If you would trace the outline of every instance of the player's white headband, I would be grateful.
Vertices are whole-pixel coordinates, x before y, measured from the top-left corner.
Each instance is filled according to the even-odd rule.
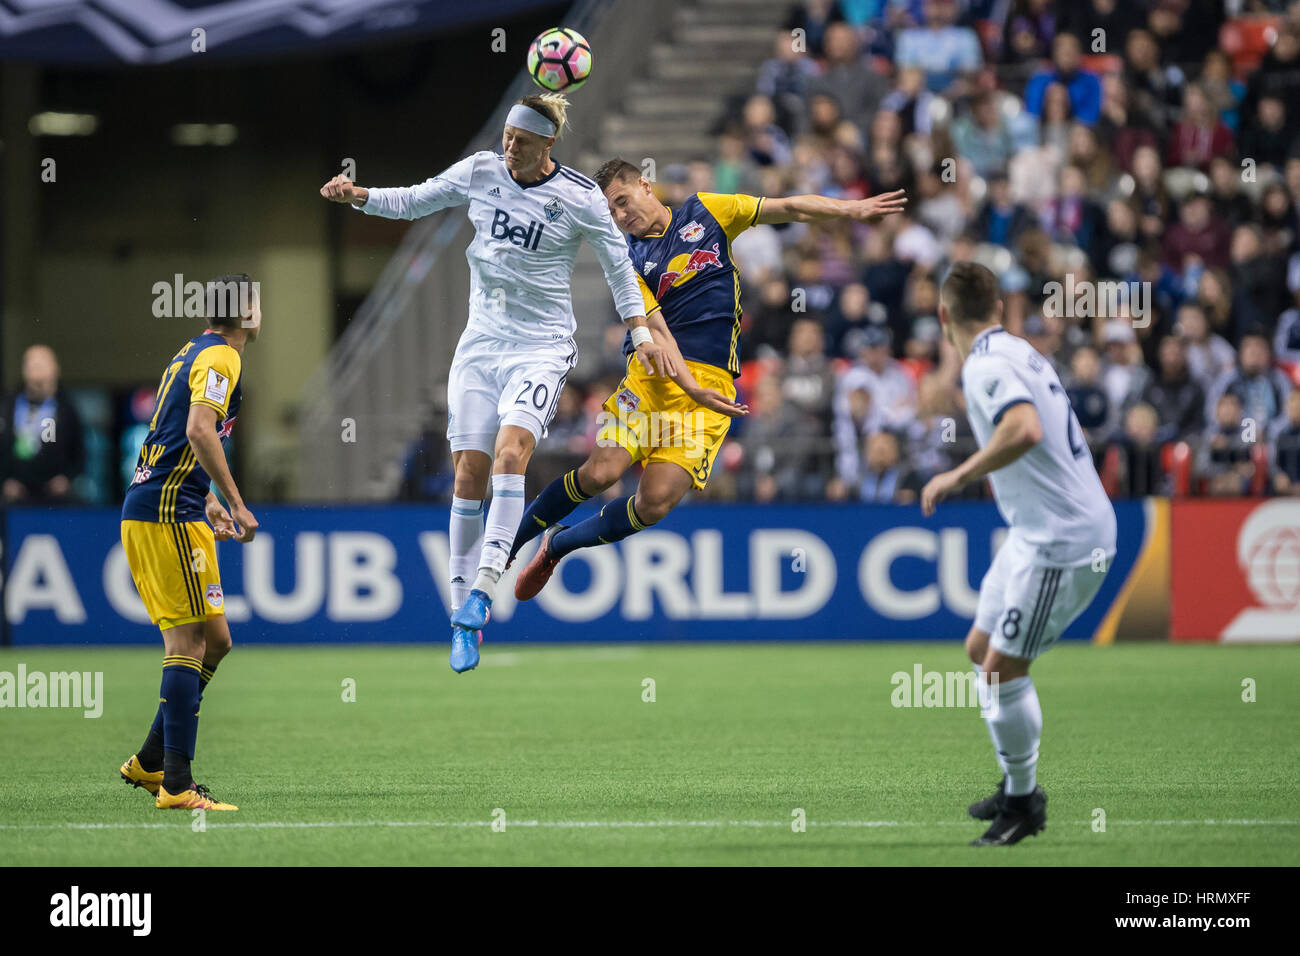
[[[507,115],[506,125],[512,126],[546,137],[554,136],[557,129],[556,125],[540,113],[532,108],[522,104],[514,104]]]

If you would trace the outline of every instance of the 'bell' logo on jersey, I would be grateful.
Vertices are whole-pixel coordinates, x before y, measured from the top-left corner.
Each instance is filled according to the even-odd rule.
[[[670,288],[688,280],[701,270],[709,266],[722,268],[723,264],[720,257],[720,244],[715,242],[710,249],[699,248],[693,251],[688,256],[684,254],[676,256],[671,260],[659,281],[656,298],[661,298]]]
[[[527,228],[517,225],[512,227],[508,213],[496,208],[490,234],[493,239],[504,239],[527,250],[536,250],[545,225],[530,220]]]

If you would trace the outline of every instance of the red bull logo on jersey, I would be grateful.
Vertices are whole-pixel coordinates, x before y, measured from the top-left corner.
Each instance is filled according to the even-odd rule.
[[[703,225],[693,220],[678,230],[678,234],[682,241],[689,242],[697,242],[703,237],[705,230]]]
[[[720,243],[714,242],[711,248],[700,248],[692,251],[689,255],[683,254],[674,257],[668,264],[658,283],[656,298],[661,298],[672,287],[678,286],[706,268],[712,267],[723,268],[723,263],[721,258]]]

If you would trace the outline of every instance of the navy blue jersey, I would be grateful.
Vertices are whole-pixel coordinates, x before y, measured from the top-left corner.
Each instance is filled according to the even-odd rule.
[[[670,220],[664,232],[640,237],[628,236],[629,255],[641,280],[647,316],[659,308],[684,358],[721,367],[737,377],[740,373],[738,347],[741,318],[739,275],[729,245],[738,234],[757,223],[763,199],[741,194],[696,193],[670,212]],[[632,354],[630,335],[625,338],[624,355]]]
[[[241,355],[218,333],[209,330],[189,341],[172,359],[160,380],[153,416],[138,459],[134,477],[123,502],[122,520],[177,522],[204,520],[204,507],[211,480],[197,460],[186,435],[190,409],[195,403],[211,407],[217,412],[216,432],[223,439],[229,436],[241,402]]]

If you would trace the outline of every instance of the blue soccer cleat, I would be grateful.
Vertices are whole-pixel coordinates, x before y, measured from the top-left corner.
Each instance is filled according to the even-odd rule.
[[[486,593],[479,589],[473,589],[467,598],[451,617],[451,624],[471,632],[479,630],[486,624],[489,617],[492,600]]]
[[[450,655],[450,668],[459,674],[473,669],[478,665],[480,658],[478,647],[481,642],[481,632],[469,631],[460,627],[452,627],[452,643]]]

